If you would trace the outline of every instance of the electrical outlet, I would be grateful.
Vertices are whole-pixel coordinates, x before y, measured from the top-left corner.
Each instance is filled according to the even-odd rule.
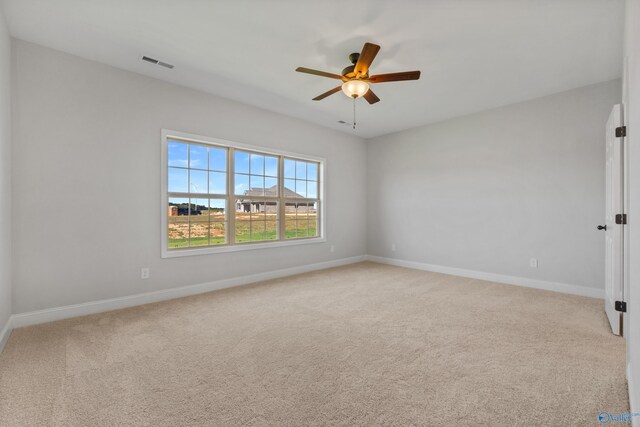
[[[537,268],[538,266],[538,259],[536,258],[531,258],[529,264],[531,268]]]
[[[391,245],[391,251],[394,251],[395,253],[396,249],[396,245],[397,244],[393,243]]]
[[[150,269],[148,268],[142,268],[141,271],[141,279],[149,279],[150,275]]]
[[[331,253],[335,252],[335,246],[333,245],[330,246],[330,251]]]

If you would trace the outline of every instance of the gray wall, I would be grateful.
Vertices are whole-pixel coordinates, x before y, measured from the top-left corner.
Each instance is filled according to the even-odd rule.
[[[604,271],[604,235],[594,228],[604,220],[604,127],[612,105],[621,101],[621,80],[616,80],[373,139],[368,144],[368,254],[445,266],[603,289]],[[529,258],[538,258],[539,268],[529,268]],[[398,250],[390,251],[394,242]]]
[[[2,204],[0,210],[0,331],[2,330],[12,312],[11,253],[11,146],[10,113],[10,72],[11,42],[2,12],[0,10],[0,200]]]
[[[14,44],[13,88],[15,92],[14,117],[14,314],[23,312],[194,284],[365,254],[366,250],[366,218],[362,208],[366,203],[366,144],[361,139],[294,119],[16,40]],[[160,259],[160,128],[165,128],[327,158],[327,243],[168,259]],[[151,267],[151,279],[140,281],[140,267]],[[335,245],[335,252],[330,254],[330,245]]]
[[[640,411],[640,355],[640,291],[640,225],[640,168],[640,112],[640,0],[627,0],[625,14],[625,42],[624,53],[626,62],[624,96],[626,124],[628,128],[628,157],[627,161],[628,169],[628,223],[626,235],[629,239],[628,252],[628,277],[625,298],[628,304],[628,314],[624,316],[625,323],[624,328],[627,341],[627,354],[629,393],[631,412],[636,412]]]

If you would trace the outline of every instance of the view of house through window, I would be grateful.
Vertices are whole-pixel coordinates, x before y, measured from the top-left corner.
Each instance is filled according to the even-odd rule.
[[[167,139],[167,250],[283,241],[288,240],[315,238],[320,236],[320,162],[313,161],[275,154],[174,139]]]

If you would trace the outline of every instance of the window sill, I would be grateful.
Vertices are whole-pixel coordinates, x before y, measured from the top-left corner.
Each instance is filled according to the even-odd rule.
[[[247,251],[263,249],[313,244],[326,242],[326,238],[322,237],[315,237],[296,240],[271,242],[267,243],[246,243],[229,246],[210,247],[193,249],[177,249],[173,250],[163,249],[161,254],[161,258],[171,258],[204,255],[220,253]]]

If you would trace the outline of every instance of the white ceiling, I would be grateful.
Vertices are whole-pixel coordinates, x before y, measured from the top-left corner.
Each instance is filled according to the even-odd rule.
[[[419,81],[378,84],[373,88],[382,101],[370,107],[363,98],[357,102],[358,126],[355,134],[367,138],[620,77],[622,65],[623,0],[455,0],[429,1],[233,0],[1,0],[12,36],[146,75],[173,82],[351,133],[351,127],[338,124],[338,120],[351,121],[352,102],[340,92],[318,103],[311,98],[338,85],[334,80],[293,72],[298,65],[338,73],[348,64],[347,54],[360,50],[366,40],[383,47],[371,67],[372,74],[419,69],[423,73]],[[144,54],[176,65],[172,71],[139,61]]]

